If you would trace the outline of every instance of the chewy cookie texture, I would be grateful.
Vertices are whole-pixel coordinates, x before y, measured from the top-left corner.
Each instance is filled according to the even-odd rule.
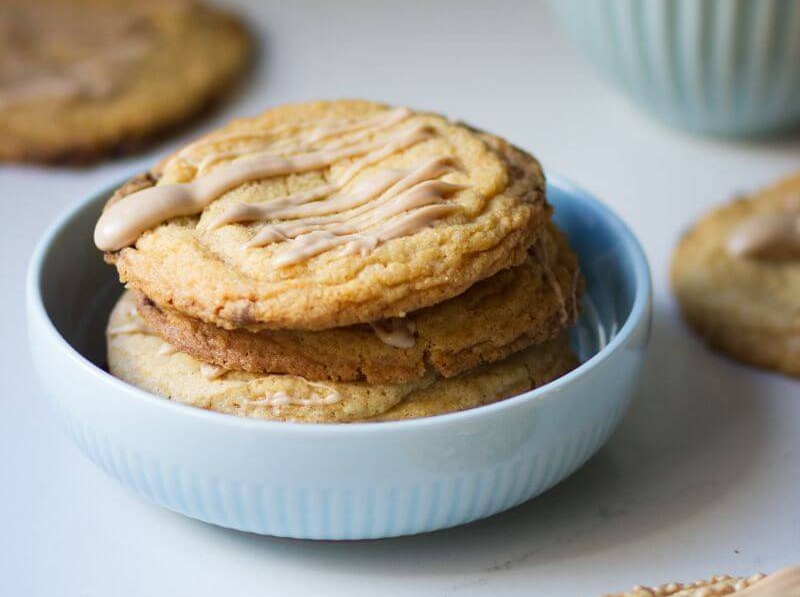
[[[138,294],[138,310],[148,326],[177,348],[202,360],[225,368],[260,373],[288,373],[322,380],[347,381],[365,380],[371,383],[398,383],[418,379],[431,370],[444,377],[452,377],[481,363],[497,361],[528,345],[552,339],[576,320],[580,287],[576,259],[559,232],[554,230],[541,241],[540,260],[532,254],[524,263],[475,284],[463,294],[431,307],[409,313],[401,323],[396,320],[381,324],[382,329],[400,325],[414,331],[404,343],[399,330],[394,331],[394,343],[375,325],[358,325],[312,332],[301,330],[266,330],[254,333],[245,329],[227,330],[169,309],[162,309],[142,294]],[[563,297],[553,291],[553,282],[560,287]],[[553,280],[548,279],[544,268],[551,269]]]
[[[698,222],[681,240],[674,254],[671,273],[672,285],[682,311],[692,328],[711,346],[741,361],[796,376],[800,374],[800,246],[800,174],[796,174],[752,196],[738,199],[713,211]]]
[[[541,168],[534,158],[499,139],[432,114],[355,100],[287,105],[231,124],[187,146],[114,193],[95,228],[95,241],[130,290],[116,306],[107,330],[111,372],[133,384],[184,403],[243,416],[307,422],[345,422],[400,419],[441,414],[489,403],[545,384],[576,365],[565,331],[576,322],[582,283],[576,258],[563,235],[551,224]]]
[[[551,213],[544,196],[544,180],[538,162],[500,140],[479,135],[439,116],[383,107],[369,102],[343,101],[284,106],[250,119],[237,121],[178,153],[151,173],[153,186],[113,202],[102,216],[94,237],[125,281],[161,305],[169,305],[186,314],[225,328],[321,330],[399,316],[456,296],[481,279],[523,262]],[[287,157],[270,158],[271,152],[284,152]]]
[[[70,163],[87,163],[112,154],[125,153],[196,115],[230,90],[248,62],[251,51],[249,37],[242,25],[228,14],[192,0],[27,0],[23,1],[3,0],[0,8],[0,161],[28,161]]]
[[[316,382],[300,376],[251,373],[227,370],[204,363],[184,353],[178,352],[148,328],[138,315],[132,295],[127,292],[114,309],[108,326],[108,361],[111,372],[129,383],[185,404],[225,413],[256,418],[284,421],[330,423],[398,420],[439,414],[481,406],[544,384],[564,374],[575,366],[575,358],[563,333],[556,338],[530,347],[501,362],[475,368],[464,374],[450,379],[441,378],[432,373],[414,381],[397,384],[374,384],[362,382]]]

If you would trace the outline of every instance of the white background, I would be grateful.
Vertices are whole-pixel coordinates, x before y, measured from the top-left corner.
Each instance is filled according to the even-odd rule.
[[[263,55],[251,81],[224,109],[189,133],[286,101],[343,96],[376,98],[442,112],[504,136],[539,156],[549,169],[563,173],[597,194],[627,220],[644,244],[653,268],[656,297],[653,341],[641,390],[619,432],[585,468],[547,494],[508,513],[461,528],[418,537],[350,544],[305,542],[246,535],[202,524],[162,510],[128,493],[79,455],[46,407],[26,349],[23,280],[28,257],[40,233],[66,205],[119,178],[143,169],[180,140],[138,157],[85,170],[0,167],[0,305],[2,314],[0,432],[0,596],[70,596],[302,594],[395,595],[505,595],[590,597],[636,584],[696,579],[713,573],[767,571],[800,559],[800,401],[799,382],[739,366],[706,351],[680,322],[666,282],[670,252],[681,231],[712,204],[769,182],[800,165],[800,138],[736,143],[690,137],[649,121],[596,79],[534,1],[422,0],[252,2],[241,7],[260,37]]]

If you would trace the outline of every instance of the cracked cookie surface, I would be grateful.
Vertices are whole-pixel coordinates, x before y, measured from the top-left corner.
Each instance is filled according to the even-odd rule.
[[[317,380],[353,381],[364,380],[370,383],[397,383],[419,379],[432,370],[443,377],[452,377],[481,363],[497,361],[532,344],[552,339],[576,321],[581,284],[576,259],[561,232],[553,228],[542,240],[526,262],[476,284],[459,296],[434,306],[409,313],[405,319],[412,330],[410,346],[395,347],[385,343],[369,324],[313,332],[285,330],[253,332],[245,330],[226,330],[171,310],[163,310],[139,293],[137,299],[139,313],[151,328],[181,351],[218,366],[257,373],[289,373]]]
[[[106,251],[106,259],[117,266],[121,279],[160,306],[223,328],[320,330],[396,317],[450,299],[479,281],[527,260],[528,250],[542,234],[551,209],[545,200],[543,174],[537,160],[495,137],[476,132],[437,115],[393,110],[381,104],[353,100],[287,105],[255,117],[237,121],[170,157],[137,182],[139,193],[125,195],[132,187],[124,188],[108,203],[107,212],[151,189],[172,185],[167,194],[190,186],[193,201],[208,200],[214,183],[243,169],[267,167],[284,174],[249,180],[221,192],[194,215],[173,218],[134,234],[133,244]],[[254,219],[238,219],[255,212]]]

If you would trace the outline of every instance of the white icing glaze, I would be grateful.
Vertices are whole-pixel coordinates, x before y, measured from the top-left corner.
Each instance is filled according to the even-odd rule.
[[[151,332],[149,328],[141,321],[135,320],[112,328],[107,331],[108,336],[112,337],[116,336],[134,334],[150,334]]]
[[[753,217],[747,220],[735,229],[728,239],[727,246],[728,253],[734,257],[768,261],[771,260],[800,259],[800,214],[794,213],[772,213]]]
[[[174,354],[178,352],[177,348],[170,344],[165,342],[159,349],[157,352],[157,356],[168,356]]]
[[[214,380],[219,378],[225,375],[228,371],[228,370],[213,364],[207,363],[201,363],[200,368],[200,374],[205,378],[209,380]]]
[[[300,220],[283,225],[267,225],[247,244],[246,248],[261,247],[277,241],[294,240],[275,259],[275,264],[280,267],[296,264],[318,254],[342,245],[349,245],[348,252],[363,252],[391,239],[407,236],[429,226],[435,221],[452,213],[457,209],[454,205],[442,204],[443,199],[463,188],[441,181],[429,181],[409,190],[390,203],[372,208],[359,217],[347,218],[331,218],[326,221]]]
[[[370,324],[375,333],[381,341],[390,346],[403,349],[412,348],[415,344],[415,337],[416,327],[414,322],[406,318],[390,318]]]
[[[338,246],[345,245],[344,254],[367,253],[381,242],[413,233],[432,224],[437,219],[452,212],[451,208],[422,209],[417,213],[405,213],[441,203],[445,198],[463,187],[435,179],[455,169],[458,164],[451,158],[431,158],[409,171],[381,170],[355,185],[349,193],[341,195],[333,194],[340,189],[362,169],[364,163],[358,163],[347,171],[337,183],[322,185],[312,190],[259,203],[233,205],[210,225],[211,230],[235,222],[277,219],[292,219],[288,222],[267,225],[244,246],[250,249],[297,238],[275,261],[278,266],[291,265]],[[315,201],[326,196],[325,200]],[[397,220],[391,219],[403,215]]]
[[[309,396],[305,397],[294,396],[283,391],[278,391],[267,393],[264,398],[257,400],[248,400],[246,404],[253,405],[265,405],[275,407],[279,407],[292,405],[297,406],[326,406],[338,403],[343,400],[343,396],[334,389],[322,384],[310,381],[300,377],[294,376],[284,376],[299,379],[312,388],[322,392],[316,393],[312,392]]]
[[[237,157],[267,145],[273,154],[277,151],[290,149],[294,152],[308,151],[314,147],[316,143],[338,134],[344,134],[361,131],[357,137],[350,137],[348,141],[359,140],[400,123],[411,115],[409,108],[399,107],[371,118],[346,121],[332,120],[317,123],[315,127],[293,145],[292,141],[269,144],[269,140],[276,135],[297,129],[299,125],[293,124],[278,125],[263,131],[244,131],[213,134],[187,145],[165,163],[164,171],[181,162],[196,167],[198,174],[202,174],[208,167],[222,160]],[[244,145],[233,150],[218,152],[213,151],[201,157],[194,155],[200,150],[206,149],[222,142],[238,144],[244,140]],[[326,145],[323,149],[332,149],[336,145]]]
[[[143,232],[176,217],[197,215],[222,194],[249,181],[289,174],[307,172],[327,167],[341,160],[359,156],[365,156],[351,168],[364,168],[392,154],[429,138],[432,130],[424,126],[417,126],[393,134],[382,140],[351,143],[336,148],[297,154],[286,157],[260,153],[252,154],[236,159],[189,183],[181,184],[165,184],[147,188],[131,194],[110,205],[101,216],[95,228],[94,240],[98,248],[107,251],[118,250],[134,243]]]

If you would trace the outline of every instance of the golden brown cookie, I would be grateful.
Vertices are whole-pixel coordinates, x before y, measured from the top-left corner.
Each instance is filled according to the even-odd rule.
[[[501,272],[473,286],[463,294],[437,305],[409,313],[403,321],[390,323],[407,329],[407,335],[386,338],[378,326],[360,325],[314,332],[283,330],[252,332],[245,330],[226,330],[170,310],[162,310],[139,292],[137,299],[138,309],[148,326],[178,349],[199,359],[225,368],[260,373],[288,373],[316,380],[352,381],[365,380],[370,383],[397,383],[419,379],[431,369],[443,377],[451,377],[485,362],[494,362],[530,345],[551,339],[575,322],[581,285],[576,259],[561,233],[554,229],[537,246],[535,253],[522,265]]]
[[[728,575],[719,575],[712,578],[691,583],[685,583],[674,582],[655,587],[647,587],[637,586],[629,592],[609,594],[604,597],[720,597],[726,595],[735,595],[743,597],[795,597],[800,596],[800,566],[794,566],[785,568],[767,576],[763,574],[756,574],[749,577],[732,577]]]
[[[368,384],[361,382],[313,382],[298,376],[258,374],[230,371],[206,364],[173,349],[149,329],[137,313],[133,293],[126,292],[112,311],[107,330],[109,368],[112,374],[136,386],[186,404],[235,415],[283,421],[316,422],[351,422],[381,417],[393,419],[433,415],[477,406],[498,400],[547,382],[566,372],[576,364],[564,336],[532,347],[500,362],[473,370],[463,376],[445,380],[429,374],[418,380],[401,384]]]
[[[472,369],[450,379],[440,379],[429,385],[421,387],[405,396],[397,405],[372,419],[376,421],[393,421],[425,417],[470,409],[500,401],[541,386],[566,374],[579,364],[569,345],[567,334],[563,332],[552,340],[530,346],[525,350],[511,355],[504,360]]]
[[[142,0],[135,2],[120,0],[1,0],[0,5],[0,160],[81,163],[135,149],[146,141],[200,113],[214,101],[227,93],[246,65],[250,52],[249,36],[238,20],[223,12],[190,0]]]
[[[671,273],[672,285],[684,315],[694,330],[710,345],[744,362],[794,375],[800,375],[800,173],[750,197],[742,198],[714,210],[694,226],[681,240],[674,254]]]
[[[156,304],[224,328],[319,330],[398,317],[456,296],[476,282],[524,261],[552,211],[545,200],[543,174],[537,160],[499,139],[475,132],[439,116],[355,100],[288,105],[236,122],[171,156],[149,175],[155,186],[126,195],[117,192],[98,223],[94,237],[129,287],[140,290]]]

